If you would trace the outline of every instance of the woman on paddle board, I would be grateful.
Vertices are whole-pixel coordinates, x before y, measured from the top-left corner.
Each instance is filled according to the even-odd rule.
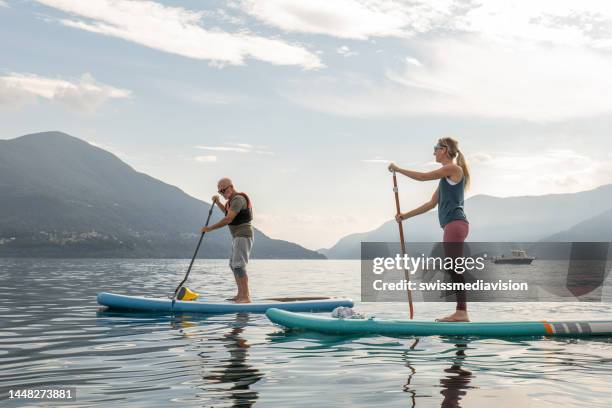
[[[464,210],[464,192],[470,185],[470,173],[464,156],[458,147],[458,141],[449,137],[439,139],[434,148],[434,154],[437,163],[442,164],[439,169],[428,172],[419,172],[400,168],[392,162],[389,166],[390,171],[399,173],[418,181],[439,180],[438,187],[428,202],[410,211],[396,215],[397,222],[425,213],[437,206],[439,222],[442,229],[446,255],[455,258],[463,255],[463,244],[469,232],[469,225]],[[437,321],[469,321],[465,291],[456,291],[457,301],[456,312]],[[454,282],[463,282],[465,277],[461,274],[450,272]]]

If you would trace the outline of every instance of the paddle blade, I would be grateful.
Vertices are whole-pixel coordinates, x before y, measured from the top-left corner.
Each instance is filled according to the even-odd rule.
[[[180,300],[185,301],[189,301],[197,299],[200,295],[195,292],[190,290],[189,288],[185,287],[181,287],[181,288],[178,293],[177,298]]]

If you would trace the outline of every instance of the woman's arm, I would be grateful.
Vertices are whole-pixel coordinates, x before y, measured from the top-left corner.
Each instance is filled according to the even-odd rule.
[[[420,181],[426,181],[444,178],[445,177],[450,177],[456,174],[462,170],[457,165],[453,164],[448,164],[438,169],[428,172],[421,172],[403,169],[393,163],[389,166],[389,170],[397,172],[415,180]]]
[[[430,200],[426,203],[412,210],[402,214],[398,216],[396,216],[396,220],[399,222],[406,219],[419,215],[431,210],[431,209],[435,208],[438,203],[438,195],[439,189],[436,189]]]

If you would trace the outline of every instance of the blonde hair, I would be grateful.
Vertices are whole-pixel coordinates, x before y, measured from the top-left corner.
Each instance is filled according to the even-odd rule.
[[[465,179],[465,189],[467,190],[470,185],[470,174],[466,159],[462,152],[459,150],[458,143],[459,143],[456,139],[449,137],[445,137],[438,140],[439,145],[447,147],[447,153],[451,159],[456,159],[457,164],[461,167],[463,171],[463,175]]]

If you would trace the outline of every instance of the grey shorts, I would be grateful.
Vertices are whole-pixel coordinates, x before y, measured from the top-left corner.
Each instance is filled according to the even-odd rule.
[[[232,251],[229,263],[230,268],[233,270],[237,268],[245,268],[248,263],[251,250],[253,243],[253,237],[239,237],[241,236],[232,238]]]

